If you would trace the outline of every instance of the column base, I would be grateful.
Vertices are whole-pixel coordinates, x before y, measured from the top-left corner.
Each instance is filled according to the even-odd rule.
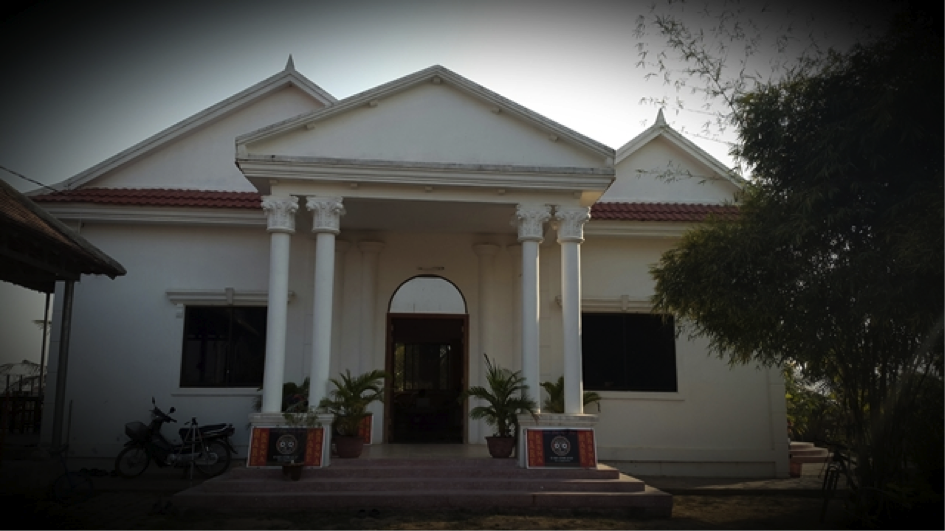
[[[519,467],[526,468],[525,442],[524,432],[525,428],[546,427],[555,427],[579,429],[594,429],[599,421],[599,415],[591,414],[572,414],[540,413],[537,421],[531,416],[519,416],[520,431],[518,435],[518,439],[517,456]]]
[[[331,446],[330,434],[334,416],[330,414],[317,414],[314,426],[291,426],[282,413],[250,413],[249,418],[251,426],[246,468],[280,468],[285,460],[302,462],[306,468],[317,468],[330,466]],[[282,433],[294,436],[289,438],[293,444],[302,440],[300,432],[304,433],[305,447],[293,452],[283,453],[274,445],[281,440],[277,433]]]

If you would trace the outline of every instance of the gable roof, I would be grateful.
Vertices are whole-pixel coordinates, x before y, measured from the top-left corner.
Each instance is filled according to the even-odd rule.
[[[61,280],[78,280],[82,274],[104,274],[112,278],[126,274],[126,270],[117,262],[5,182],[0,179],[0,279],[34,290],[49,293],[55,291],[55,282]]]
[[[407,90],[422,83],[446,83],[471,96],[492,105],[494,112],[508,113],[528,122],[560,138],[567,139],[573,143],[602,156],[612,163],[614,155],[613,149],[524,107],[455,73],[441,65],[435,65],[341,100],[334,105],[299,115],[239,136],[236,140],[238,148],[250,143],[277,136],[281,134],[371,103]]]
[[[745,181],[719,161],[671,127],[665,120],[662,109],[660,109],[654,124],[622,146],[616,152],[615,165],[633,154],[655,139],[662,137],[688,154],[723,178],[740,188],[744,185]]]
[[[326,106],[330,106],[338,100],[295,70],[293,58],[290,54],[284,70],[226,99],[173,125],[96,165],[72,177],[53,186],[59,189],[73,189],[86,184],[105,173],[131,162],[194,131],[210,122],[227,115],[288,86],[294,86]],[[42,193],[39,189],[28,193],[29,195]]]

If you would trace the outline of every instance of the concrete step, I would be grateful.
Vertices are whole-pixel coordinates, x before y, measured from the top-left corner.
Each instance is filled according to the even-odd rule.
[[[491,491],[414,491],[338,492],[281,492],[271,494],[267,492],[245,493],[194,492],[198,487],[174,495],[173,502],[177,507],[208,507],[238,509],[334,509],[358,507],[367,508],[428,509],[487,508],[532,508],[546,510],[563,510],[572,509],[628,512],[642,517],[671,517],[673,496],[650,487],[638,492],[531,492],[495,490]]]
[[[394,460],[364,459],[360,460],[335,460],[328,468],[303,470],[301,481],[292,481],[279,469],[234,468],[225,474],[174,495],[174,504],[183,507],[211,507],[231,510],[252,509],[331,508],[478,508],[483,507],[506,508],[571,509],[610,511],[627,511],[643,516],[671,516],[672,496],[647,486],[641,481],[622,474],[612,467],[601,465],[594,469],[520,469],[514,460]]]
[[[823,455],[809,456],[792,456],[790,459],[791,462],[802,463],[824,463],[830,461],[831,457],[830,453]]]
[[[791,441],[789,450],[792,452],[796,450],[801,450],[815,448],[814,444],[809,442]]]
[[[406,466],[346,467],[333,465],[325,468],[305,470],[305,475],[327,479],[332,478],[349,478],[376,479],[409,477],[418,478],[498,478],[511,479],[525,477],[547,479],[582,479],[615,480],[621,475],[615,468],[600,464],[596,469],[538,469],[528,470],[515,467],[442,467],[420,465]],[[244,469],[233,472],[238,476],[253,477],[260,469]],[[281,474],[281,470],[267,470],[275,474]]]
[[[825,456],[829,455],[829,450],[822,448],[811,448],[813,449],[796,450],[792,450],[790,453],[791,456]]]
[[[561,492],[565,491],[582,492],[637,492],[645,490],[644,482],[626,476],[616,479],[556,479],[552,480],[539,478],[436,478],[396,477],[379,479],[371,478],[320,478],[305,470],[300,481],[285,481],[274,475],[253,479],[228,479],[217,481],[209,480],[204,483],[204,492],[256,492],[264,489],[271,492],[339,492],[396,491],[476,491],[493,490],[527,492]],[[277,471],[278,476],[282,476],[281,471]]]

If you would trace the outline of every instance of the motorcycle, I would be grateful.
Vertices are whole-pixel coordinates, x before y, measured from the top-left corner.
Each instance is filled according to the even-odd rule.
[[[232,454],[236,453],[228,438],[236,431],[232,424],[216,424],[200,427],[195,417],[183,427],[179,429],[180,443],[174,444],[168,441],[161,432],[162,424],[178,422],[173,418],[159,409],[152,396],[151,422],[147,425],[137,421],[125,424],[125,433],[130,439],[116,458],[115,468],[120,476],[127,478],[137,477],[147,469],[152,460],[159,467],[173,466],[182,468],[186,467],[195,468],[203,474],[209,477],[217,476],[227,470],[230,464]],[[168,413],[173,414],[176,410],[172,406]]]

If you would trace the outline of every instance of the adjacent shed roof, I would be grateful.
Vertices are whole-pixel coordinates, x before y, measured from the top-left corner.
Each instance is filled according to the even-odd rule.
[[[0,181],[0,279],[34,290],[49,293],[55,291],[55,282],[65,280],[78,280],[82,274],[103,274],[113,278],[126,274],[126,270],[116,261],[34,203],[7,183]]]

